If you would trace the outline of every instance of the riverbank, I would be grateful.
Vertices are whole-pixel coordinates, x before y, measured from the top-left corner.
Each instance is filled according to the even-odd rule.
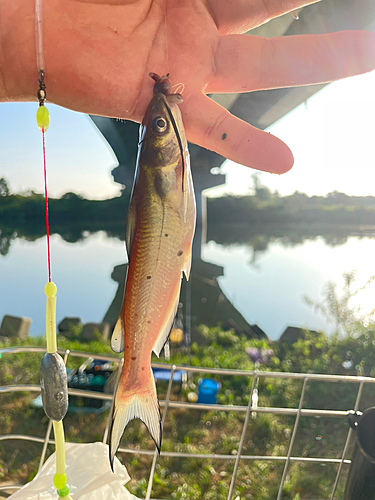
[[[321,234],[321,228],[326,228],[327,234],[351,234],[356,231],[367,235],[375,233],[375,197],[364,197],[348,196],[342,193],[334,192],[324,197],[320,196],[309,197],[303,193],[297,192],[290,196],[282,197],[266,188],[257,188],[254,195],[244,196],[226,196],[207,199],[207,218],[209,230],[208,237],[220,242],[217,238],[218,228],[224,227],[229,239],[226,243],[243,241],[238,228],[248,227],[251,233],[258,233],[260,228],[265,228],[268,233],[277,236],[280,232],[280,225],[284,232],[311,235]],[[130,198],[130,190],[124,190],[119,197],[106,200],[88,200],[74,193],[66,193],[60,199],[50,198],[49,203],[51,231],[62,235],[67,241],[74,242],[82,238],[84,233],[105,230],[109,235],[124,239],[125,218]],[[2,239],[11,238],[14,233],[32,240],[41,237],[45,234],[44,198],[42,194],[31,192],[20,194],[12,194],[8,188],[0,193],[0,230]],[[234,232],[229,230],[236,221]]]
[[[210,344],[204,346],[192,345],[191,350],[172,350],[170,364],[200,367],[218,367],[230,369],[337,374],[374,376],[375,331],[358,330],[356,335],[326,337],[323,333],[309,334],[293,343],[250,340],[216,328],[201,327],[202,333]],[[168,413],[161,450],[173,452],[232,455],[236,453],[245,414],[236,412],[186,410],[170,407]],[[199,500],[221,500],[226,498],[233,468],[233,460],[162,457],[158,459],[154,479],[153,498],[167,498]],[[348,429],[344,419],[302,417],[300,421],[293,456],[334,458],[340,456]],[[242,453],[254,455],[286,455],[295,417],[262,413],[250,419]],[[283,463],[247,460],[240,463],[235,492],[241,498],[263,500],[276,497],[282,471]],[[332,486],[337,468],[334,464],[321,467],[295,462],[290,466],[284,488],[283,500],[296,500],[304,498],[322,498]],[[0,434],[23,433],[44,437],[47,421],[42,410],[30,407],[32,396],[24,393],[2,394],[2,407],[6,416],[0,419]],[[13,440],[0,442],[0,482],[12,480],[21,483],[31,479],[36,474],[40,445],[34,443],[19,443],[16,448]],[[347,410],[354,407],[358,387],[354,384],[326,384],[312,382],[307,385],[303,408]],[[38,384],[41,354],[3,354],[0,366],[0,385],[30,383]],[[261,378],[258,386],[259,406],[296,408],[300,397],[301,382],[279,379]],[[102,439],[107,414],[76,414],[69,412],[64,422],[68,441],[88,442]],[[215,377],[222,386],[217,399],[219,405],[247,405],[253,378],[239,375],[234,377],[225,376]],[[126,465],[132,480],[127,487],[140,498],[144,497],[152,456],[124,454],[120,457]],[[136,420],[127,429],[123,442],[124,446],[139,449],[153,450],[153,444],[143,425]],[[108,343],[95,342],[88,344],[62,340],[58,343],[60,348],[113,355]],[[178,383],[172,390],[172,400],[186,402],[190,392],[197,392],[199,380],[204,375],[198,371],[180,390]],[[364,390],[359,407],[362,411],[374,403],[371,391]],[[167,383],[158,382],[158,398],[165,399]],[[29,339],[28,345],[39,345],[45,342],[40,339]],[[68,368],[74,368],[81,362],[70,358]],[[344,482],[339,483],[338,497],[343,495]],[[254,356],[258,353],[267,352],[267,356]]]

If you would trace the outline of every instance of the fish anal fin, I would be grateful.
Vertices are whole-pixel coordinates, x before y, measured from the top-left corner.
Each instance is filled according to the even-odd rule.
[[[111,341],[111,347],[114,352],[119,353],[120,353],[124,351],[124,331],[123,322],[121,316],[120,316],[116,324],[112,334]]]
[[[178,279],[177,285],[174,290],[173,295],[170,301],[171,305],[167,313],[159,334],[157,339],[152,349],[158,358],[165,344],[168,339],[175,316],[176,315],[179,302],[180,291],[181,285],[181,279]]]
[[[150,367],[147,381],[141,391],[135,392],[125,392],[120,384],[118,387],[115,403],[115,407],[109,441],[109,455],[111,467],[113,472],[113,462],[123,434],[126,427],[131,420],[138,418],[144,423],[160,454],[161,440],[162,435],[161,428],[161,419],[154,378]]]

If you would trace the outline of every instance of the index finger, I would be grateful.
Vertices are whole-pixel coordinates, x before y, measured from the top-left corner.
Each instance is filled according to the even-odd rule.
[[[237,0],[230,2],[227,0],[208,0],[208,7],[219,31],[221,34],[238,33],[236,34],[244,33],[267,22],[273,18],[278,17],[292,11],[311,4],[316,3],[322,0]]]
[[[272,135],[256,128],[236,117],[208,97],[202,94],[193,96],[183,104],[183,119],[188,140],[208,149],[212,150],[235,162],[256,169],[280,174],[289,170],[292,166],[294,161],[293,156],[288,146],[279,139]]]

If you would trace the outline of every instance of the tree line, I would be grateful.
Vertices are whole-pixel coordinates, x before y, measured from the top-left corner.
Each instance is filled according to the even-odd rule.
[[[351,196],[335,191],[325,196],[311,196],[298,192],[288,196],[281,196],[276,192],[271,192],[267,187],[260,185],[258,181],[254,181],[254,194],[243,196],[228,195],[207,200],[208,225],[243,224],[250,226],[272,224],[278,226],[282,224],[301,225],[308,226],[327,224],[353,226],[371,226],[375,224],[375,196]],[[123,190],[120,196],[105,200],[90,200],[70,191],[59,198],[49,198],[50,221],[52,228],[61,233],[57,228],[79,226],[85,230],[96,229],[106,229],[118,224],[121,234],[130,198],[130,190]],[[11,229],[23,232],[32,225],[36,234],[44,235],[44,195],[30,191],[22,194],[12,193],[5,179],[0,178],[0,230]]]

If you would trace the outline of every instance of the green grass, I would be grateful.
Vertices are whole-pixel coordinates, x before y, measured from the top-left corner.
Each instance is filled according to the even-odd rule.
[[[306,338],[292,345],[274,343],[270,346],[264,341],[236,337],[232,332],[223,332],[220,327],[209,329],[202,327],[202,331],[212,345],[200,347],[194,344],[190,351],[172,351],[171,363],[206,367],[217,366],[235,369],[255,369],[246,352],[245,347],[272,348],[275,353],[263,370],[302,371],[340,373],[350,338],[327,338],[322,334],[314,339],[306,333]],[[167,415],[162,446],[163,451],[191,453],[236,455],[245,413],[217,411],[185,410],[170,407]],[[160,457],[157,462],[152,495],[156,498],[219,500],[226,498],[235,460],[213,460],[189,458]],[[320,457],[336,457],[340,455],[347,431],[346,421],[336,419],[301,418],[293,455]],[[259,414],[254,418],[250,418],[243,449],[244,455],[286,455],[295,417]],[[1,395],[0,434],[21,433],[44,437],[48,422],[42,410],[29,407],[34,395],[23,393],[10,393]],[[276,497],[283,467],[282,462],[241,460],[235,485],[235,494],[244,499],[268,500]],[[289,469],[283,493],[283,500],[292,500],[308,498],[328,498],[333,484],[336,466],[309,465],[293,462]],[[0,481],[28,482],[35,474],[42,445],[33,443],[6,441],[0,444]],[[307,387],[305,408],[353,408],[357,388],[353,385],[310,382]],[[0,361],[0,385],[20,383],[38,384],[38,371],[42,354],[4,354]],[[297,407],[303,382],[268,378],[259,381],[259,405]],[[101,415],[68,413],[64,421],[67,441],[90,442],[102,439],[108,412]],[[132,479],[127,487],[140,498],[145,494],[152,456],[119,454]],[[218,378],[222,385],[218,403],[241,405],[247,404],[253,378],[244,376],[223,376]],[[143,448],[153,450],[154,446],[143,424],[133,420],[124,434],[122,445],[136,449]],[[64,340],[59,347],[92,352],[112,354],[109,345],[97,341],[88,345]],[[375,333],[366,332],[366,343],[356,338],[357,355],[363,359],[371,359],[375,352]],[[190,379],[181,392],[176,384],[172,390],[172,400],[186,401],[188,392],[196,391],[201,374],[196,373]],[[361,409],[374,404],[370,390],[361,401]],[[158,383],[159,399],[165,398],[167,383]],[[43,345],[43,339],[28,339],[24,344]],[[83,361],[72,357],[70,361],[72,368]],[[339,499],[344,485],[340,484],[338,495]],[[354,367],[350,373],[357,374]],[[51,446],[47,453],[54,452]]]
[[[351,300],[358,291],[353,291],[354,273],[347,273],[341,295],[333,284],[329,284],[323,303],[313,305],[335,323],[337,331],[333,336],[306,332],[296,343],[274,342],[270,345],[264,340],[251,340],[217,328],[200,327],[209,344],[205,346],[192,345],[190,349],[172,350],[170,364],[249,370],[257,368],[244,350],[248,347],[273,350],[274,354],[261,369],[271,371],[375,376],[375,312],[364,315],[356,308],[351,308]],[[236,457],[245,416],[243,412],[215,410],[186,410],[170,407],[165,422],[162,451],[201,454],[220,454]],[[227,498],[235,460],[211,460],[200,458],[159,457],[155,470],[152,495],[155,499],[223,500]],[[301,416],[291,456],[336,458],[341,456],[348,429],[345,419],[307,417]],[[256,418],[250,417],[244,440],[242,454],[255,456],[286,456],[296,417],[271,414],[257,414]],[[326,499],[330,498],[338,464],[324,464],[292,462],[288,469],[281,500]],[[278,461],[241,459],[235,483],[234,498],[260,500],[276,499],[284,464]],[[29,407],[33,395],[26,393],[5,393],[1,395],[0,435],[12,433],[45,436],[48,421],[42,410]],[[0,441],[0,481],[27,482],[36,474],[41,448],[41,444],[9,441]],[[346,410],[354,408],[359,384],[308,382],[304,400],[304,408]],[[25,384],[38,384],[41,354],[4,354],[0,359],[0,385]],[[259,379],[259,406],[297,408],[302,390],[302,380],[277,379],[269,377]],[[67,441],[90,442],[102,439],[108,414],[75,414],[69,411],[64,420]],[[128,485],[129,490],[140,498],[144,498],[153,456],[136,454],[118,454],[132,478]],[[252,384],[251,376],[215,376],[222,385],[218,402],[227,405],[247,405]],[[136,450],[143,449],[154,450],[154,445],[144,425],[138,420],[130,422],[122,439],[122,446]],[[59,348],[113,355],[109,345],[99,340],[85,345],[76,340],[59,340]],[[194,373],[189,376],[187,385],[181,389],[174,384],[171,396],[172,400],[187,401],[188,392],[196,392],[202,373]],[[361,411],[375,404],[373,386],[365,384],[359,406]],[[342,498],[348,469],[345,465],[335,497]],[[24,342],[17,341],[15,345],[45,345],[44,340],[31,338]],[[167,382],[158,382],[158,399],[165,399]],[[83,359],[70,357],[68,363],[71,368],[79,366]],[[49,447],[48,455],[54,450]]]

